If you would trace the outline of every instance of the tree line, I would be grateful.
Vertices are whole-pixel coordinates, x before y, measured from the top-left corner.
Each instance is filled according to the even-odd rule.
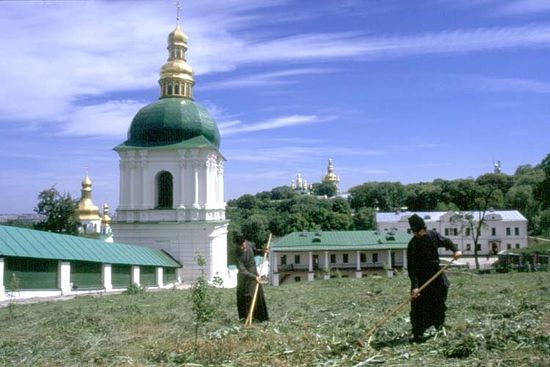
[[[540,163],[534,166],[528,164],[519,166],[513,175],[501,173],[487,173],[475,178],[458,179],[452,180],[436,179],[431,182],[404,184],[397,182],[369,182],[350,188],[346,198],[335,196],[336,188],[328,188],[326,183],[318,186],[322,188],[325,195],[305,195],[297,193],[287,186],[279,187],[253,195],[247,194],[228,202],[226,215],[230,219],[229,232],[229,243],[234,245],[235,235],[241,234],[257,244],[265,244],[270,231],[276,238],[296,231],[363,230],[376,229],[376,211],[386,212],[406,208],[411,211],[476,211],[488,206],[497,210],[517,210],[528,219],[528,230],[530,235],[550,235],[550,153]]]

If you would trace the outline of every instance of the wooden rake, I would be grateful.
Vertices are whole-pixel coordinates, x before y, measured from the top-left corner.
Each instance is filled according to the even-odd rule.
[[[401,303],[394,309],[389,312],[380,320],[363,336],[363,340],[367,340],[367,345],[369,341],[368,339],[392,316],[396,313],[413,299],[412,295],[409,295],[409,297]],[[419,292],[421,292],[438,277],[446,270],[448,269],[455,260],[454,257],[449,263],[444,266],[436,273],[429,279],[419,288]],[[359,340],[358,343],[362,348],[365,344],[362,340]]]
[[[256,283],[256,285],[252,301],[249,312],[246,319],[244,326],[247,328],[251,326],[255,307],[260,285],[260,283]],[[272,237],[272,235],[270,232],[266,248],[265,249],[263,260],[260,267],[260,276],[264,264],[266,260],[270,246],[271,241]]]

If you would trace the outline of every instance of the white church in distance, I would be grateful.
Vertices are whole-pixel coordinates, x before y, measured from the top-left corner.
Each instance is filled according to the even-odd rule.
[[[128,131],[127,140],[114,148],[120,158],[120,182],[119,203],[116,219],[111,223],[115,242],[152,247],[166,251],[183,265],[179,272],[180,282],[191,282],[201,275],[197,260],[198,253],[206,260],[205,274],[211,281],[216,275],[225,280],[227,273],[227,243],[228,221],[225,216],[224,185],[224,157],[219,153],[220,135],[216,123],[206,109],[193,101],[193,72],[191,66],[186,62],[187,38],[178,25],[168,36],[168,60],[160,70],[160,99],[142,108],[134,117]]]

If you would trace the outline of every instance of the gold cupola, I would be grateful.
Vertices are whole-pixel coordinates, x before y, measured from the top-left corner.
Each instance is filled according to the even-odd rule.
[[[82,182],[81,196],[76,210],[76,214],[81,222],[85,221],[89,221],[100,220],[99,213],[99,208],[95,205],[93,203],[91,198],[92,194],[92,182],[87,174]]]
[[[334,173],[334,167],[332,159],[328,159],[327,169],[327,173],[324,178],[323,181],[328,183],[332,183],[336,185],[337,186],[340,180],[338,176]]]
[[[106,203],[104,203],[103,208],[103,215],[101,219],[102,228],[103,227],[109,227],[111,223],[112,220],[110,216],[109,215],[109,205]]]
[[[186,60],[185,54],[188,48],[187,45],[188,39],[181,29],[178,23],[175,29],[168,35],[168,58],[166,63],[161,67],[159,83],[161,90],[161,98],[172,97],[182,97],[192,99],[193,95],[192,88],[194,84],[193,71],[191,67]]]

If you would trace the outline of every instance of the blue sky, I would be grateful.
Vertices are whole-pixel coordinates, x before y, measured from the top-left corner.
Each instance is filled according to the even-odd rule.
[[[189,37],[188,61],[195,70],[195,101],[206,106],[217,121],[222,137],[221,152],[227,159],[225,170],[226,200],[289,184],[299,171],[310,182],[318,182],[326,171],[327,159],[332,157],[343,190],[368,181],[399,181],[403,183],[474,177],[492,170],[493,161],[501,160],[503,172],[512,175],[519,164],[538,164],[550,151],[550,0],[383,0],[189,0],[183,2],[181,27]],[[93,199],[97,206],[107,202],[116,209],[119,189],[118,157],[112,148],[125,140],[127,130],[137,110],[159,98],[158,71],[166,59],[166,37],[175,26],[175,1],[0,1],[0,213],[32,212],[39,191],[54,185],[61,191],[80,197],[80,183],[87,170],[93,182]]]

